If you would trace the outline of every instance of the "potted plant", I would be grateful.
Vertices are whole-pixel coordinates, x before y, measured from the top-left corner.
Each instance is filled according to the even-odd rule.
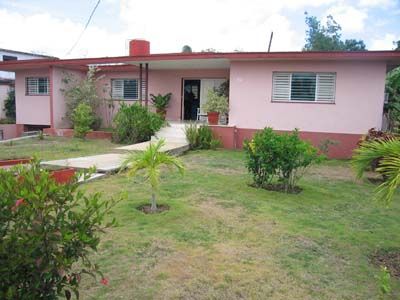
[[[166,113],[166,109],[168,106],[171,99],[172,93],[168,93],[164,95],[159,94],[157,95],[151,94],[151,101],[154,106],[156,109],[157,114],[158,114],[164,119],[165,119]]]
[[[202,106],[203,112],[204,110],[207,114],[208,118],[208,123],[211,125],[217,125],[218,123],[219,118],[220,114],[224,114],[228,113],[229,110],[228,105],[228,99],[225,95],[221,95],[215,90],[213,89],[208,91],[207,98],[207,102]]]

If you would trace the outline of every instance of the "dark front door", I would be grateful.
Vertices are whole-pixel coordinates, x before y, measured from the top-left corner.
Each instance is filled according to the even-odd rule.
[[[184,98],[183,96],[184,104],[183,108],[184,112],[184,120],[197,120],[197,112],[200,106],[200,80],[184,80]]]

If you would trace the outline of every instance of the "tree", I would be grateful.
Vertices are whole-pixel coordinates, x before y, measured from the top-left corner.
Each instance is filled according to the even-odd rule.
[[[16,90],[12,89],[8,91],[7,97],[4,102],[4,109],[6,117],[12,120],[15,120],[16,118],[16,112],[15,95],[15,91]]]
[[[384,181],[376,190],[375,198],[382,201],[387,204],[391,202],[395,192],[400,185],[400,139],[391,138],[387,140],[380,140],[363,142],[357,150],[356,148],[352,161],[352,165],[358,178],[362,177],[364,172],[370,167],[373,161],[378,160],[378,166],[375,170],[383,175]]]
[[[322,25],[320,21],[314,16],[309,16],[306,11],[305,23],[309,27],[306,31],[306,43],[302,51],[363,51],[367,50],[365,44],[362,40],[348,39],[344,41],[341,40],[341,32],[342,28],[334,19],[330,14],[327,18],[326,25]]]
[[[95,114],[102,103],[104,99],[99,96],[96,83],[103,77],[99,76],[96,76],[97,70],[95,67],[90,67],[85,78],[82,80],[74,77],[67,73],[63,81],[66,86],[66,88],[60,90],[64,93],[66,100],[66,118],[68,121],[72,121],[72,115],[74,111],[81,102],[87,104],[91,107],[93,114],[93,122],[90,127],[95,130],[99,129],[101,125],[101,118],[95,116]]]
[[[128,167],[128,176],[132,177],[136,175],[139,170],[145,170],[145,179],[150,182],[151,190],[151,205],[150,212],[157,212],[156,195],[159,192],[160,180],[161,167],[164,165],[170,167],[175,167],[182,175],[184,171],[184,167],[182,163],[179,159],[164,152],[161,152],[161,148],[165,145],[165,141],[162,139],[155,143],[150,143],[146,150],[139,154],[133,153],[124,161],[123,165],[123,169]]]
[[[188,45],[184,45],[182,48],[182,53],[192,53],[192,48]]]
[[[388,128],[389,131],[395,132],[400,130],[400,67],[394,69],[387,74],[386,81],[386,89],[389,95],[389,100],[387,104],[385,104],[385,112],[388,118],[389,123]]]
[[[400,40],[396,41],[393,42],[393,43],[395,47],[394,50],[399,51],[400,51]]]

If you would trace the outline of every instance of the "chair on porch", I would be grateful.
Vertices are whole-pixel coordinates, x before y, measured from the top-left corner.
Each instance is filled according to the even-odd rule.
[[[201,111],[201,110],[200,106],[198,109],[197,107],[197,121],[206,122],[207,120],[207,114]]]

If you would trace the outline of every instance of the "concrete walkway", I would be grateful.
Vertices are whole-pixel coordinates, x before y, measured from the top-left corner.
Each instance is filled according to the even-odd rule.
[[[110,173],[117,172],[120,168],[127,155],[128,154],[114,153],[106,154],[66,159],[47,161],[42,163],[43,165],[54,166],[70,167],[78,169],[88,169],[92,167],[96,167],[96,171],[102,173]]]

